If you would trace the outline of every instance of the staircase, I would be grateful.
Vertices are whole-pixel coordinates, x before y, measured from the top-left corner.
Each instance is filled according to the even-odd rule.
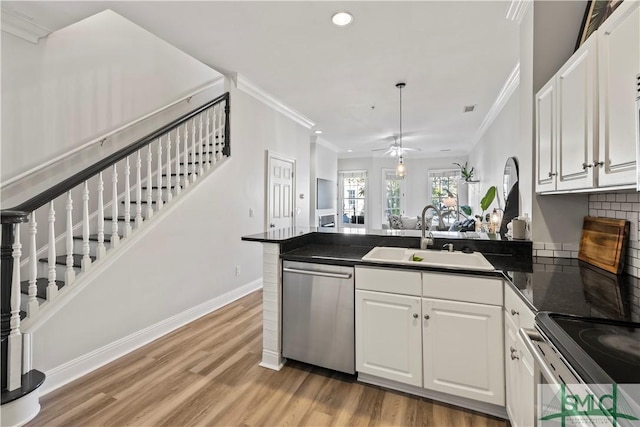
[[[1,301],[2,361],[2,425],[22,425],[35,416],[39,410],[37,389],[45,381],[45,375],[31,366],[29,354],[23,347],[22,331],[26,331],[48,311],[56,310],[56,302],[65,298],[69,289],[81,286],[89,279],[96,266],[131,236],[153,219],[154,215],[181,196],[230,157],[229,93],[226,93],[125,147],[93,163],[89,167],[46,185],[43,191],[29,192],[29,181],[34,182],[39,177],[30,177],[2,188],[3,205],[15,207],[1,211],[2,227]]]

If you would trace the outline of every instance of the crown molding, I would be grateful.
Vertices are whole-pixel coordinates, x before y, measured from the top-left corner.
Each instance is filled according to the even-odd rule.
[[[515,22],[519,24],[521,23],[522,19],[528,8],[533,2],[532,0],[510,0],[506,15],[506,18]]]
[[[34,44],[37,44],[40,38],[48,36],[52,31],[34,22],[32,17],[1,8],[0,12],[1,18],[1,22],[0,26],[1,30],[8,33]]]
[[[305,116],[288,106],[284,103],[250,81],[245,77],[238,73],[236,73],[231,76],[236,88],[244,92],[267,105],[305,127],[309,129],[315,126],[315,123]]]
[[[474,147],[484,135],[487,130],[493,123],[509,100],[512,95],[519,86],[520,68],[520,63],[518,62],[506,80],[499,94],[485,117],[472,141],[472,147]]]
[[[316,137],[315,141],[311,141],[316,144],[332,151],[336,153],[338,153],[343,150],[340,149],[340,148],[326,140],[318,137],[317,139]]]

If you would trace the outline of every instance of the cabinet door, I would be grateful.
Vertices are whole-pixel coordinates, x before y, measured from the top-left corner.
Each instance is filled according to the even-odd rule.
[[[558,119],[557,158],[556,162],[557,172],[556,190],[565,190],[595,187],[593,168],[594,149],[597,137],[596,81],[595,77],[596,65],[596,38],[592,37],[578,49],[556,75]]]
[[[536,124],[536,192],[554,191],[556,187],[555,148],[556,139],[555,92],[555,79],[551,79],[536,95],[535,104]]]
[[[386,293],[356,290],[356,370],[361,373],[365,373],[407,384],[418,386],[422,385],[421,311],[420,298]]]
[[[517,424],[513,423],[514,427],[526,427],[535,425],[535,397],[536,389],[534,375],[534,363],[533,356],[529,353],[523,340],[519,334],[517,334],[515,347],[517,356],[516,362],[517,368],[517,409],[516,411],[519,415]]]
[[[519,411],[518,380],[519,375],[517,361],[517,354],[516,344],[518,333],[517,327],[507,311],[505,310],[504,314],[505,342],[505,353],[504,351],[505,363],[506,410],[512,425],[515,427],[520,426],[520,421],[521,415]]]
[[[502,307],[434,299],[423,298],[422,303],[423,319],[424,387],[430,389],[498,405],[504,405],[504,372]]]
[[[616,10],[601,26],[598,31],[599,81],[600,111],[600,130],[598,160],[604,163],[598,167],[598,178],[599,186],[634,184],[636,180],[636,141],[635,117],[638,113],[635,104],[635,78],[640,72],[640,10],[637,2],[628,1],[621,4]]]

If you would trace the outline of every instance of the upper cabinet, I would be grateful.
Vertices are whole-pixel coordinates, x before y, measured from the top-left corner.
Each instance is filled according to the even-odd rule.
[[[535,96],[536,122],[536,192],[541,193],[557,191],[588,190],[617,186],[633,187],[636,181],[635,77],[640,71],[640,15],[639,2],[624,2],[608,19],[573,55],[548,83]]]
[[[598,158],[598,182],[600,186],[620,185],[634,183],[636,179],[636,153],[635,104],[635,90],[636,75],[640,73],[640,13],[639,2],[632,1],[621,4],[614,14],[601,25],[597,34],[599,62],[598,60],[599,108],[600,124]]]

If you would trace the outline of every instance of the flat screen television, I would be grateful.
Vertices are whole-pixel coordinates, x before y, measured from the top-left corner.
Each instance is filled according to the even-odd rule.
[[[317,200],[316,209],[336,209],[337,193],[337,185],[336,181],[327,180],[318,177],[316,190],[317,194]]]

